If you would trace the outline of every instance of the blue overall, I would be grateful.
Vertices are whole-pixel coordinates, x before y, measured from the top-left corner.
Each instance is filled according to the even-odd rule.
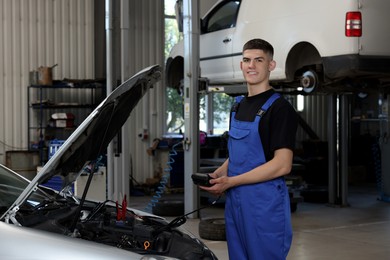
[[[230,260],[242,260],[246,259],[257,260],[272,260],[285,259],[288,253],[292,239],[290,204],[288,190],[282,177],[268,181],[254,184],[237,186],[228,190],[226,194],[225,215],[226,231]],[[235,119],[235,111],[232,112],[228,146],[229,150],[228,176],[235,176],[246,172],[266,162],[263,148],[258,129],[259,124],[261,117],[280,95],[276,93],[270,97],[257,114],[253,122],[249,122],[239,121]],[[243,97],[237,97],[236,102],[240,102]]]

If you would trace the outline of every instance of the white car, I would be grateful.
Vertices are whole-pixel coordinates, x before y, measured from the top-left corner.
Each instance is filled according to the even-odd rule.
[[[157,65],[145,69],[134,76],[113,91],[82,123],[43,167],[32,181],[25,178],[2,165],[0,167],[0,259],[168,259],[202,259],[206,260],[217,259],[213,253],[198,239],[180,227],[186,220],[185,216],[178,217],[168,223],[164,218],[134,209],[128,208],[126,202],[102,201],[88,201],[83,195],[80,199],[72,193],[71,186],[82,173],[87,173],[91,177],[99,160],[110,142],[126,121],[132,110],[147,91],[161,76],[161,68]],[[54,176],[61,176],[63,180],[63,188],[58,192],[43,185]],[[80,194],[88,194],[86,190]]]
[[[212,86],[240,86],[244,81],[239,65],[242,57],[242,48],[245,42],[253,38],[261,38],[269,42],[273,45],[275,52],[276,69],[271,73],[271,83],[276,87],[294,88],[302,87],[305,92],[309,93],[317,89],[328,91],[334,91],[338,89],[351,90],[386,86],[390,84],[390,17],[388,13],[390,9],[390,1],[382,0],[301,0],[294,1],[286,0],[220,0],[212,7],[200,21],[199,49],[200,53],[200,77],[204,79]],[[166,63],[166,82],[167,86],[178,89],[182,88],[184,71],[184,59],[183,40],[173,47]]]

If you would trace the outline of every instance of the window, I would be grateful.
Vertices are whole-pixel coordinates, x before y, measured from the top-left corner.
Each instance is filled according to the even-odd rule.
[[[218,8],[205,18],[204,23],[205,26],[201,29],[203,33],[207,33],[216,31],[229,28],[235,27],[238,12],[240,3],[240,1],[229,1]]]
[[[175,6],[176,0],[165,0],[165,53],[165,57],[167,57],[172,47],[181,39],[182,39],[182,35],[179,32],[175,15]]]
[[[234,98],[224,93],[212,93],[207,96],[212,99],[212,106],[211,110],[206,114],[212,118],[212,124],[209,128],[208,132],[213,134],[220,135],[229,130],[230,110],[234,102]],[[211,132],[210,130],[211,127]]]
[[[212,93],[210,94],[200,96],[199,103],[200,108],[199,115],[200,120],[199,125],[199,130],[215,134],[221,134],[228,130],[229,122],[230,109],[235,99],[223,93]],[[180,95],[176,89],[170,88],[166,88],[166,107],[167,115],[166,124],[167,126],[166,133],[177,133],[184,132],[184,98]],[[175,15],[175,8],[176,0],[165,0],[165,56],[168,57],[171,48],[179,41],[183,38],[183,35],[179,32]],[[223,5],[211,16],[210,24],[213,23],[228,27],[235,26],[237,12],[240,1],[229,1],[228,3]]]
[[[166,119],[167,131],[169,133],[177,133],[184,130],[184,116],[183,112],[184,102],[183,98],[176,90],[171,88],[166,88],[166,99],[167,121]],[[165,57],[168,57],[169,53],[173,46],[183,38],[181,34],[178,29],[177,22],[175,14],[175,8],[176,0],[165,0],[164,5],[165,3]]]

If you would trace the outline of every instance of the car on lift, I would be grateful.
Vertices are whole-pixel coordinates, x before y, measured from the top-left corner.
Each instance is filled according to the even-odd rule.
[[[93,176],[108,145],[126,121],[134,107],[143,96],[161,77],[161,66],[155,65],[145,69],[126,81],[101,102],[62,145],[31,181],[2,165],[0,167],[0,232],[1,236],[0,251],[0,259],[165,259],[201,259],[208,260],[217,258],[204,243],[180,226],[186,221],[185,215],[176,218],[169,222],[164,218],[145,212],[127,207],[126,196],[121,202],[108,200],[104,201],[93,201],[86,198]],[[73,194],[71,185],[82,175],[88,175],[88,180],[81,197],[77,197]],[[44,186],[46,182],[55,176],[61,176],[63,186],[59,191]]]
[[[242,57],[242,45],[252,38],[261,38],[270,42],[275,50],[276,69],[271,73],[270,81],[273,86],[294,90],[302,88],[302,94],[311,93],[316,90],[326,92],[345,90],[349,91],[354,90],[361,91],[365,88],[383,87],[390,85],[390,49],[387,45],[390,41],[390,17],[388,13],[390,2],[381,0],[350,0],[346,1],[332,0],[301,0],[297,1],[281,0],[270,1],[262,0],[220,0],[210,9],[200,21],[199,50],[200,78],[211,86],[243,86],[244,79],[239,66]],[[172,49],[165,65],[167,86],[180,90],[183,84],[184,72],[184,42],[180,41]],[[183,28],[182,23],[182,1],[178,1],[177,10],[179,28]],[[222,87],[217,89],[223,91]]]

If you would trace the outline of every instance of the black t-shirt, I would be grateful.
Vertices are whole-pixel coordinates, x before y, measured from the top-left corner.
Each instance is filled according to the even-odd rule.
[[[290,103],[282,97],[276,99],[268,110],[263,116],[259,124],[259,131],[266,159],[268,161],[272,159],[274,154],[274,151],[281,148],[288,148],[293,150],[295,146],[295,140],[298,123],[296,111]],[[251,97],[244,97],[238,106],[235,118],[240,121],[244,121],[253,122],[257,113],[262,106],[275,91],[271,88],[270,90]]]

